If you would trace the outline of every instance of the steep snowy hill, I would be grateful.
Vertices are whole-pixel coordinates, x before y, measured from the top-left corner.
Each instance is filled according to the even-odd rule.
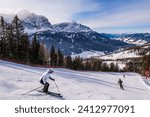
[[[125,73],[103,72],[82,72],[65,69],[57,68],[54,69],[55,73],[51,76],[56,79],[57,84],[64,98],[64,99],[69,100],[74,99],[89,100],[93,100],[97,99],[99,100],[104,99],[109,100],[130,99],[134,100],[135,99],[139,99],[143,100],[146,99],[150,99],[150,89],[148,85],[149,81],[145,84],[140,75],[135,73]],[[31,90],[42,85],[39,82],[39,77],[47,70],[46,68],[34,67],[4,61],[0,60],[0,99],[11,100],[9,99],[21,100],[25,100],[29,99],[36,100],[38,99],[43,100],[60,99],[55,97],[44,94],[37,91],[33,91],[25,95],[20,95]],[[117,83],[119,78],[122,78],[124,85],[125,90],[121,90],[119,87]],[[50,81],[50,91],[57,92],[59,92],[58,91],[54,83],[55,82]],[[123,75],[125,75],[125,78],[123,78]]]

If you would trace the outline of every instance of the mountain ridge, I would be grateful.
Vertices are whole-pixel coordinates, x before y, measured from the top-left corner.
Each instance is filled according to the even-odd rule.
[[[56,48],[58,48],[66,55],[70,55],[73,53],[77,53],[75,54],[81,53],[85,51],[95,51],[108,52],[112,52],[121,48],[122,48],[126,47],[130,45],[125,42],[121,40],[113,39],[107,35],[105,34],[99,33],[86,26],[81,24],[74,21],[72,22],[68,22],[56,24],[52,25],[46,17],[42,15],[37,15],[33,13],[31,13],[25,10],[21,11],[22,12],[17,13],[18,16],[21,20],[23,24],[26,33],[27,32],[29,35],[29,36],[31,40],[36,33],[40,42],[44,43],[49,50],[53,44]]]
[[[119,34],[104,34],[107,36],[111,39],[115,40],[119,40],[126,43],[131,44],[137,45],[137,46],[145,44],[148,42],[150,42],[150,33],[123,33]]]

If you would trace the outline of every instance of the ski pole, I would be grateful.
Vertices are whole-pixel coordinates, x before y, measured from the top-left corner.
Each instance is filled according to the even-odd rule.
[[[60,91],[55,81],[54,80],[55,85],[57,88],[59,92],[60,92]]]
[[[24,95],[33,91],[42,87],[44,86],[39,86],[41,87],[38,87],[27,92],[22,94],[23,95]]]

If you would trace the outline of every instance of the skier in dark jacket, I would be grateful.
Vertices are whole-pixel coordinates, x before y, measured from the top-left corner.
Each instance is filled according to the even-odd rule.
[[[124,90],[123,83],[123,82],[120,78],[118,82],[118,83],[120,86],[120,88]]]
[[[49,79],[55,81],[55,79],[54,79],[49,75],[52,74],[54,72],[52,68],[48,69],[40,78],[40,82],[43,86],[44,85],[43,91],[46,92],[48,92],[49,84],[47,81]]]

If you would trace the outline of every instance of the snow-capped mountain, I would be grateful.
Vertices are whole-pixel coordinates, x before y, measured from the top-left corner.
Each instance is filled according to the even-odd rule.
[[[58,24],[56,24],[52,26],[55,31],[60,32],[88,32],[93,30],[88,27],[78,23],[74,21],[71,22],[67,22]]]
[[[17,15],[19,17],[23,24],[25,31],[26,32],[29,34],[32,34],[39,31],[52,30],[52,26],[51,24],[46,17],[41,15],[37,15],[33,13],[30,13],[30,12],[26,10],[22,10],[16,14],[2,14],[1,12],[0,16],[3,16],[5,20],[9,23],[11,22],[15,15]]]
[[[45,43],[45,44],[49,50],[53,44],[56,48],[58,48],[66,55],[71,55],[72,53],[79,54],[85,51],[97,51],[108,52],[112,52],[123,47],[127,46],[129,45],[119,40],[113,40],[111,39],[107,36],[94,31],[88,27],[84,25],[78,23],[74,21],[72,22],[61,23],[53,25],[51,25],[51,24],[46,17],[41,15],[37,15],[28,11],[24,10],[23,10],[16,14],[18,15],[18,16],[22,21],[25,31],[26,32],[28,33],[31,40],[35,33],[36,33],[39,40],[41,42]],[[5,17],[6,15],[4,16],[5,20],[7,17]]]
[[[121,34],[105,34],[112,39],[119,40],[129,44],[140,45],[142,45],[148,42],[150,42],[150,33],[135,33],[127,34],[129,33],[125,33]]]
[[[17,14],[20,19],[22,20],[25,30],[25,32],[30,33],[34,33],[38,31],[51,30],[52,30],[52,28],[51,24],[46,17],[41,15],[37,15],[33,13],[31,13],[25,10],[22,10]]]

